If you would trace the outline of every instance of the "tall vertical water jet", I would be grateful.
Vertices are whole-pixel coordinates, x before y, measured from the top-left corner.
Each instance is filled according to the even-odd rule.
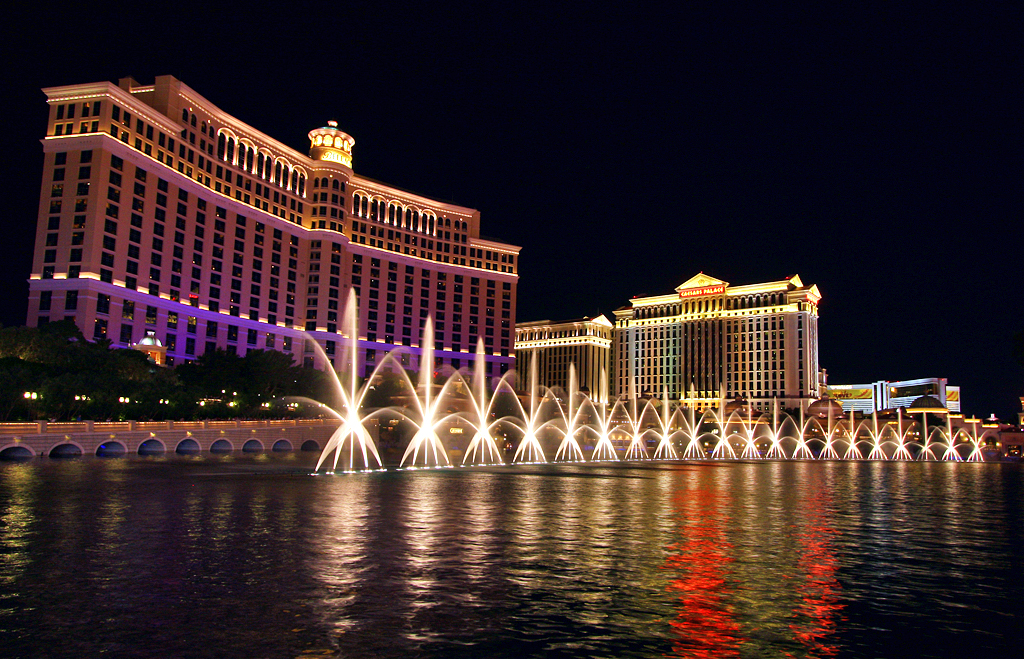
[[[942,459],[949,461],[964,461],[955,447],[955,435],[952,428],[952,418],[947,414],[947,426],[946,431],[947,443],[947,447]]]
[[[829,405],[827,415],[827,430],[825,434],[825,444],[821,453],[821,459],[830,460],[838,460],[839,456],[835,448],[835,443],[836,437],[841,428],[841,423],[834,420],[833,410],[831,405]]]
[[[475,431],[474,436],[467,449],[463,461],[463,465],[476,463],[491,464],[504,464],[501,453],[492,435],[492,425],[490,421],[490,405],[488,404],[487,393],[483,339],[478,339],[471,389],[472,412],[475,417],[474,427]]]
[[[892,458],[895,460],[912,460],[913,458],[907,447],[906,437],[911,429],[904,430],[902,414],[902,408],[897,408],[898,424],[897,446]]]
[[[868,456],[868,460],[886,460],[887,458],[882,446],[882,436],[884,429],[880,431],[878,425],[877,409],[872,411],[872,429],[871,433],[872,445],[872,449]]]
[[[579,411],[579,406],[577,400],[577,389],[576,376],[574,364],[569,364],[569,388],[567,404],[567,413],[563,412],[563,416],[565,423],[565,434],[556,453],[555,460],[574,461],[585,461],[584,455],[576,437]]]
[[[340,460],[347,450],[348,456],[348,471],[357,470],[356,455],[361,455],[361,469],[383,468],[382,462],[376,447],[365,426],[360,410],[366,389],[358,387],[358,343],[357,300],[354,290],[351,289],[345,306],[342,327],[347,336],[343,344],[348,350],[350,362],[349,372],[343,383],[329,362],[328,372],[332,375],[338,387],[342,408],[338,414],[343,422],[326,444],[316,465],[317,471],[334,451],[333,468],[336,470]],[[374,462],[369,461],[372,455]]]
[[[807,443],[806,436],[808,423],[805,419],[803,406],[801,404],[799,412],[799,424],[796,439],[797,445],[792,456],[793,459],[814,459],[814,455]]]
[[[981,446],[982,445],[983,437],[978,437],[977,429],[978,419],[970,419],[972,429],[968,436],[968,438],[974,448],[967,459],[970,462],[977,462],[984,461],[984,457]]]
[[[702,426],[706,418],[706,415],[710,413],[715,421],[720,432],[716,445],[712,452],[711,457],[717,459],[723,459],[727,457],[732,459],[736,459],[736,454],[729,440],[729,434],[727,422],[725,415],[725,403],[723,398],[720,402],[720,406],[716,412],[712,409],[707,410],[702,414],[701,419]]]
[[[765,457],[768,459],[786,459],[786,454],[781,444],[782,436],[782,430],[779,419],[779,409],[778,400],[776,397],[773,401],[773,412],[770,439],[771,444]]]
[[[524,435],[513,457],[513,462],[541,463],[546,461],[541,445],[537,436],[539,417],[539,392],[538,359],[534,358],[530,361],[529,384],[530,411],[525,421]]]
[[[438,420],[438,402],[441,396],[435,396],[433,390],[433,367],[434,339],[432,318],[427,317],[421,341],[421,352],[419,368],[419,388],[422,398],[414,396],[420,408],[420,423],[414,436],[402,457],[401,466],[405,466],[408,459],[410,467],[450,467],[451,464],[444,446],[437,434],[435,426]],[[422,465],[419,461],[422,453]]]
[[[671,440],[670,406],[667,387],[663,387],[662,408],[659,415],[660,427],[661,432],[659,444],[654,455],[655,459],[678,459],[678,455],[673,446]]]
[[[849,413],[849,442],[846,453],[844,455],[844,460],[860,460],[864,458],[858,446],[858,439],[863,423],[859,424],[855,424],[855,414],[852,408]]]
[[[752,407],[748,405],[746,419],[740,417],[741,437],[744,442],[744,448],[741,454],[741,458],[746,459],[760,459],[762,457],[756,445],[755,428],[756,430]],[[761,419],[759,415],[758,421]]]
[[[599,393],[598,405],[594,407],[599,429],[597,442],[592,455],[592,461],[615,461],[619,459],[610,438],[609,423],[609,416],[606,403],[607,397],[606,374],[602,365],[601,389]],[[634,421],[632,427],[630,451],[626,454],[633,452],[637,439],[637,429]],[[628,459],[639,459],[639,451],[637,455]],[[573,369],[574,364],[569,367]],[[572,377],[573,371],[570,371]],[[635,415],[631,418],[635,419]]]

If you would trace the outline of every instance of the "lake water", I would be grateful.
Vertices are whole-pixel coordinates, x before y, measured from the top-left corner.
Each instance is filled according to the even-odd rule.
[[[0,655],[7,657],[772,657],[1024,657],[1024,469],[1015,464],[888,463],[664,463],[508,467],[309,477],[315,455],[44,461],[0,465]]]

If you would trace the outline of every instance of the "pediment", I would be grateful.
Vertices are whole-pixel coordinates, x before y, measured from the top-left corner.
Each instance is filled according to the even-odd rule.
[[[676,288],[676,292],[695,288],[703,288],[717,286],[728,286],[728,282],[716,278],[701,272],[691,278]]]

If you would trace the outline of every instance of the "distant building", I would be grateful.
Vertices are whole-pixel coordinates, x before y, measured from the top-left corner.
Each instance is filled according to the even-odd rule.
[[[732,399],[739,396],[752,405],[766,410],[776,401],[784,408],[804,406],[819,396],[818,319],[819,291],[815,285],[806,286],[797,275],[779,281],[735,286],[701,272],[676,288],[672,294],[633,298],[629,304],[615,311],[613,391],[615,395],[660,397],[665,389],[669,397],[694,407],[717,406],[723,398]]]
[[[900,408],[909,408],[914,401],[923,396],[931,396],[940,402],[948,411],[956,413],[961,411],[959,386],[949,386],[946,378],[924,378],[915,380],[895,381],[878,381],[867,384],[828,384],[828,396],[839,401],[845,411],[851,410],[869,412]]]
[[[35,253],[29,284],[28,325],[40,325],[52,320],[73,319],[89,338],[110,340],[115,347],[131,347],[151,334],[165,350],[167,364],[180,364],[216,348],[236,352],[269,349],[290,353],[301,364],[321,366],[328,359],[340,370],[370,371],[385,353],[403,345],[402,366],[419,370],[427,318],[434,318],[434,368],[458,368],[474,361],[478,341],[484,342],[486,371],[494,377],[512,367],[519,248],[481,237],[479,211],[422,196],[359,175],[353,171],[353,139],[333,122],[309,132],[308,150],[295,149],[235,118],[171,76],[160,76],[149,86],[127,79],[44,89],[49,106]],[[351,290],[358,296],[357,364],[350,364],[342,316]]]
[[[569,365],[575,365],[578,387],[587,389],[595,401],[607,395],[611,363],[611,344],[612,324],[603,314],[595,317],[553,322],[549,320],[517,323],[515,344],[517,369],[525,389],[533,361],[537,362],[538,382],[541,386],[569,388]]]

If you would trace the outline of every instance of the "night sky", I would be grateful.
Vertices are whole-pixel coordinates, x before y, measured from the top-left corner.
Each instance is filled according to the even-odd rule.
[[[1024,371],[1012,360],[1011,339],[1021,328],[1022,106],[1019,20],[1009,2],[982,9],[895,8],[892,3],[818,9],[713,10],[644,11],[631,2],[597,10],[555,6],[536,11],[519,2],[408,12],[377,3],[291,4],[280,14],[177,3],[161,10],[110,3],[50,14],[45,25],[8,24],[3,175],[6,242],[0,320],[5,326],[24,323],[39,191],[46,109],[42,87],[133,77],[145,84],[162,74],[175,75],[221,109],[302,152],[308,147],[307,132],[333,118],[355,139],[355,172],[425,195],[480,209],[483,235],[522,246],[517,317],[521,321],[609,314],[637,294],[665,294],[700,270],[736,285],[797,275],[821,289],[820,354],[832,384],[942,376],[961,388],[965,413],[1013,418],[1024,393]]]

